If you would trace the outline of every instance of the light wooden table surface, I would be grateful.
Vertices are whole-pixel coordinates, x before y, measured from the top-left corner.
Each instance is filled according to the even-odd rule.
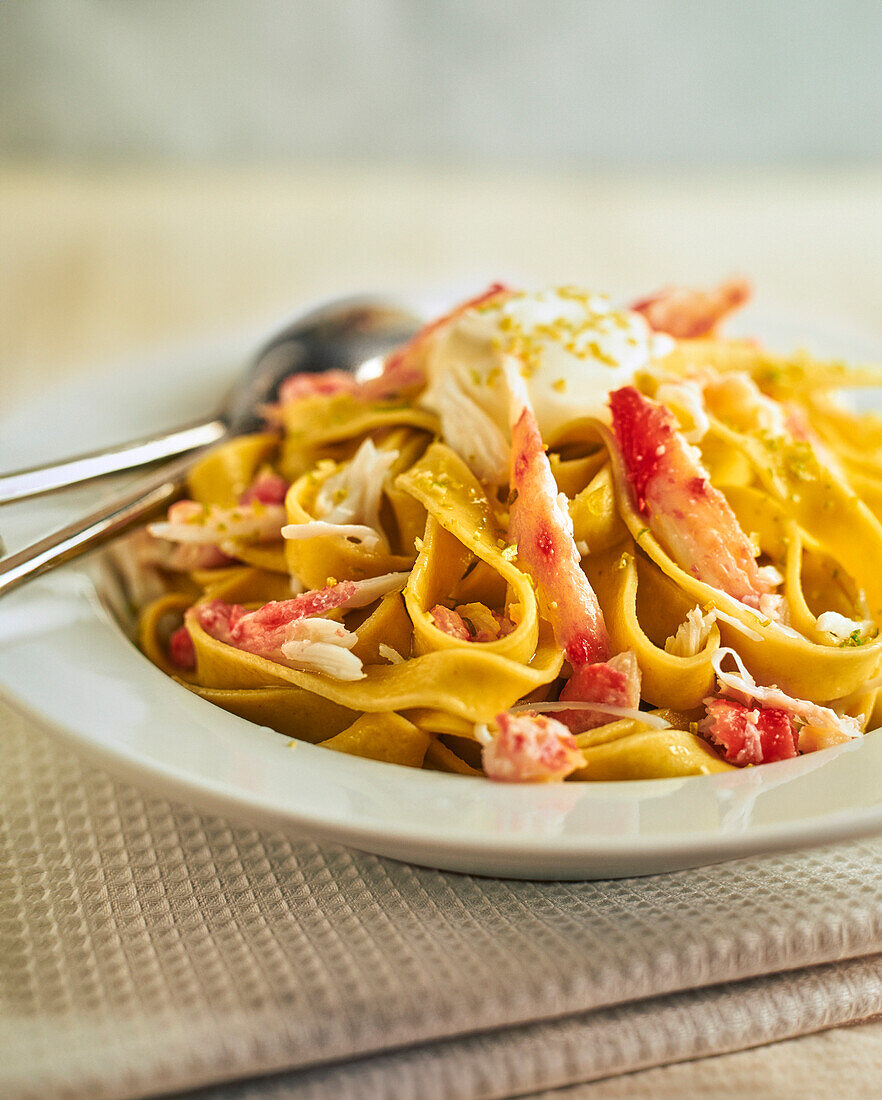
[[[0,169],[0,401],[10,401],[109,359],[257,328],[317,298],[362,290],[473,288],[500,276],[529,285],[580,283],[626,297],[668,281],[708,281],[736,271],[752,276],[764,312],[821,319],[833,326],[877,336],[882,361],[882,172],[845,172],[568,176],[383,167],[293,169],[90,171],[8,166]],[[741,1053],[651,1071],[574,1090],[573,1096],[779,1096],[871,1095],[882,1079],[882,1023],[869,1023]]]
[[[388,167],[191,171],[75,171],[0,167],[0,398],[93,363],[278,318],[313,298],[363,289],[474,287],[499,276],[532,285],[576,283],[628,296],[667,281],[708,281],[736,271],[752,276],[763,308],[812,315],[882,334],[882,172],[845,173],[639,176],[536,176]]]

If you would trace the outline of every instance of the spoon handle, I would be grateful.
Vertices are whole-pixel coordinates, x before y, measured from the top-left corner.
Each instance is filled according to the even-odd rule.
[[[188,454],[167,465],[115,497],[99,509],[10,556],[0,559],[0,596],[25,582],[97,547],[159,513],[181,492],[187,474],[193,463],[194,455]]]
[[[217,442],[223,437],[227,430],[220,418],[188,424],[176,429],[159,433],[130,442],[79,455],[59,462],[23,469],[0,475],[0,505],[36,496],[81,483],[109,474],[136,468]]]

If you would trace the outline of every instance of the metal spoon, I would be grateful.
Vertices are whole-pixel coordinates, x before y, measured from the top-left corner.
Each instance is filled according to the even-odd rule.
[[[0,596],[22,583],[92,549],[159,513],[181,492],[187,473],[198,455],[227,437],[258,429],[262,425],[261,406],[276,400],[281,382],[293,372],[313,373],[333,369],[355,372],[368,361],[382,355],[409,339],[419,327],[418,319],[400,307],[380,300],[350,299],[323,307],[298,319],[269,342],[257,356],[244,381],[231,392],[218,416],[202,423],[119,448],[71,460],[59,469],[24,471],[0,480],[0,485],[14,477],[37,477],[41,473],[56,484],[35,489],[37,493],[157,459],[158,455],[136,457],[137,448],[171,446],[163,455],[179,453],[188,438],[185,433],[202,433],[198,449],[166,465],[91,514],[0,561]],[[92,463],[85,478],[74,478],[76,462]],[[17,499],[36,494],[34,489],[18,492]],[[101,461],[106,461],[108,468],[97,470]]]
[[[220,410],[204,420],[56,462],[0,475],[0,505],[32,497],[110,474],[137,468],[218,442],[230,435],[257,430],[261,421],[258,410],[261,405],[276,400],[280,383],[293,372],[313,373],[331,369],[351,371],[369,359],[410,338],[419,323],[411,313],[383,300],[352,298],[330,303],[296,319],[264,346],[239,384],[231,391]]]

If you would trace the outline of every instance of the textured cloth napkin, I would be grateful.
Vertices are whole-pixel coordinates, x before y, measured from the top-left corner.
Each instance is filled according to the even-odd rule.
[[[765,1043],[858,1020],[882,1011],[882,949],[882,843],[861,843],[639,879],[589,883],[525,883],[444,873],[240,827],[151,796],[107,776],[0,703],[0,1094],[4,1097],[134,1097],[207,1086],[208,1098],[293,1097],[485,1098],[521,1095]]]

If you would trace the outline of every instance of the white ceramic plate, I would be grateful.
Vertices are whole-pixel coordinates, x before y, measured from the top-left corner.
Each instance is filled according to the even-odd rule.
[[[516,787],[372,762],[298,743],[224,712],[175,685],[135,649],[114,616],[114,582],[98,557],[36,581],[0,600],[0,688],[15,705],[111,769],[162,794],[254,824],[283,827],[298,834],[440,868],[516,877],[591,878],[653,873],[788,847],[822,843],[882,831],[882,733],[858,743],[757,769],[678,780]],[[91,374],[0,413],[0,469],[125,438],[200,414],[261,336],[226,344],[225,348]],[[95,487],[0,510],[0,529],[10,550],[72,517],[108,490]],[[817,326],[775,325],[756,317],[745,321],[783,348],[806,340],[817,349],[858,359],[879,357],[880,348],[852,334],[821,332]]]

